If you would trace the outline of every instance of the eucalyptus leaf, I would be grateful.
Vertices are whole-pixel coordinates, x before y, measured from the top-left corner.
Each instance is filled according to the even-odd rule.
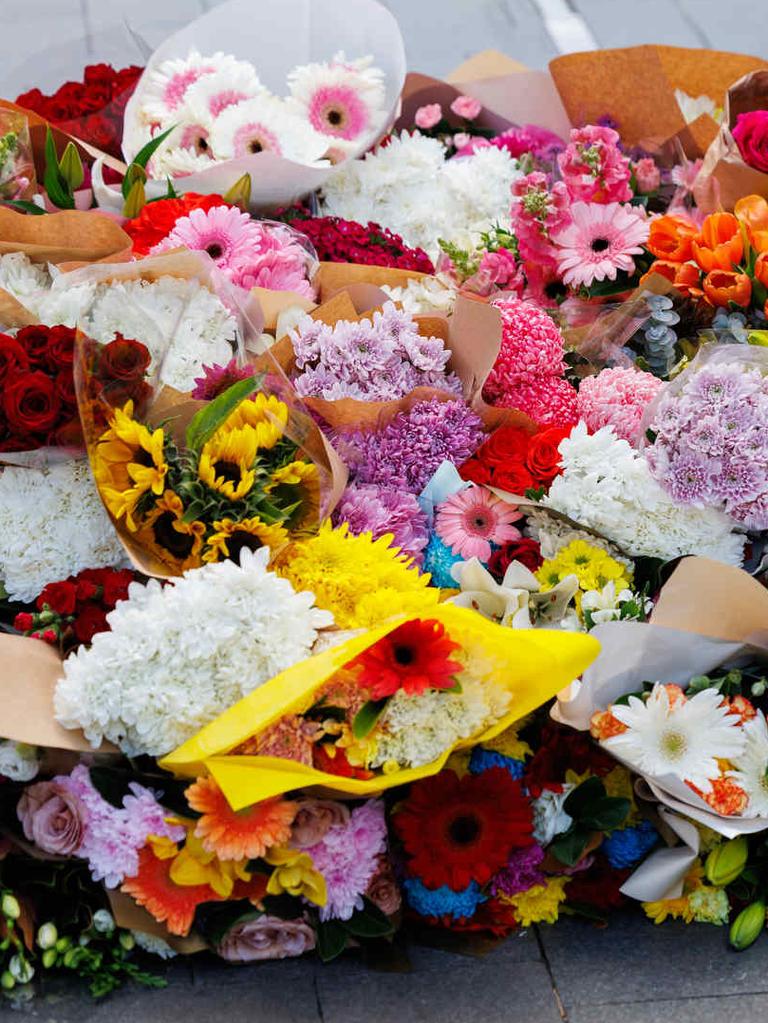
[[[555,838],[548,849],[560,862],[568,866],[574,866],[580,861],[584,854],[591,835],[591,829],[575,824],[567,832]]]
[[[623,797],[611,797],[607,796],[590,805],[588,812],[580,816],[580,823],[586,827],[596,831],[612,831],[624,822],[630,810],[630,801]]]

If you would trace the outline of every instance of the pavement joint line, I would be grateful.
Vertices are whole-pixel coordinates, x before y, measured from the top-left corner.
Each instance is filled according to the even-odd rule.
[[[560,53],[597,50],[599,45],[588,24],[575,8],[571,0],[531,0],[540,14],[547,32]]]
[[[569,1017],[564,1003],[560,995],[554,973],[539,927],[535,925],[531,928],[536,938],[542,960],[549,978],[553,997],[555,1001],[557,1010],[563,1023],[569,1023]]]
[[[325,1017],[319,988],[317,971],[315,970],[313,974],[313,990],[315,995],[317,1015],[320,1023],[325,1023]]]
[[[690,994],[667,998],[647,998],[641,999],[597,1001],[593,1000],[573,1002],[570,1006],[572,1010],[578,1007],[600,1007],[646,1005],[650,1004],[657,1005],[672,1005],[681,1002],[720,1000],[727,998],[739,998],[753,996],[758,997],[768,995],[768,989],[752,991],[722,991],[705,994]]]

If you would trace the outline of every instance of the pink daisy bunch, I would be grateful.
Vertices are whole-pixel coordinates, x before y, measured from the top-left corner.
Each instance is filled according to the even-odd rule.
[[[320,920],[336,919],[349,920],[356,910],[363,907],[363,896],[377,868],[379,855],[386,850],[387,833],[383,801],[372,799],[352,811],[348,821],[331,827],[320,842],[306,850],[312,859],[314,866],[325,878],[327,889],[327,902],[320,910]]]
[[[371,531],[374,540],[388,534],[392,534],[394,545],[411,557],[420,567],[429,537],[426,517],[414,495],[409,492],[375,485],[350,485],[345,490],[333,514],[333,525],[339,525],[344,522],[348,523],[350,532],[356,535]]]
[[[512,188],[514,198],[511,210],[512,229],[518,240],[519,254],[525,262],[539,266],[555,268],[557,261],[557,251],[551,240],[552,234],[565,228],[570,222],[570,202],[566,186],[560,181],[550,187],[548,177],[541,172],[536,171],[515,181]]]
[[[485,563],[491,556],[492,550],[491,543],[500,545],[512,540],[520,539],[521,533],[512,523],[522,518],[522,513],[516,507],[505,502],[483,487],[473,485],[445,499],[436,509],[435,531],[442,541],[451,548],[452,553],[467,559],[474,557]]]
[[[289,228],[283,225],[269,226],[252,218],[234,206],[216,206],[207,210],[200,208],[191,210],[186,216],[179,218],[168,235],[149,250],[151,255],[180,247],[206,252],[225,276],[235,285],[247,289],[256,286],[277,290],[292,290],[310,299],[314,298],[314,292],[307,277],[308,253],[295,239]]]
[[[643,208],[617,202],[607,203],[576,202],[571,206],[572,223],[552,236],[559,250],[558,269],[564,284],[574,288],[588,287],[596,281],[616,280],[618,271],[632,273],[635,269],[633,256],[641,254],[649,233],[649,223]]]
[[[510,384],[504,394],[495,404],[499,407],[516,409],[523,412],[540,425],[559,425],[576,423],[578,419],[577,408],[577,392],[573,385],[563,377],[551,376],[531,376]]]
[[[577,407],[579,419],[583,420],[592,433],[609,424],[618,436],[634,444],[640,437],[640,428],[644,411],[662,387],[662,381],[651,374],[632,368],[604,368],[599,374],[583,379],[578,392]]]
[[[558,164],[565,184],[572,199],[598,203],[626,202],[632,198],[630,161],[619,148],[620,135],[612,128],[606,126],[589,125],[571,130],[569,146],[558,157]]]

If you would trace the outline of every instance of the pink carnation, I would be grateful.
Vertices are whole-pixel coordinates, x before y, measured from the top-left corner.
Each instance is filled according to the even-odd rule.
[[[482,109],[482,104],[477,100],[469,96],[464,95],[460,95],[451,103],[450,110],[457,116],[470,121],[476,119],[479,115]]]
[[[630,161],[619,149],[619,135],[614,129],[604,126],[589,125],[571,130],[570,143],[558,157],[558,162],[565,184],[572,199],[598,203],[627,202],[633,197],[630,185],[631,172]]]
[[[595,376],[587,377],[582,381],[578,392],[577,407],[579,418],[583,420],[592,433],[607,425],[612,426],[619,437],[633,444],[639,439],[641,422],[644,410],[662,387],[662,381],[651,374],[631,368],[606,368]]]
[[[417,127],[426,130],[430,129],[439,123],[442,118],[442,109],[440,103],[435,103],[422,106],[417,109],[414,120]]]

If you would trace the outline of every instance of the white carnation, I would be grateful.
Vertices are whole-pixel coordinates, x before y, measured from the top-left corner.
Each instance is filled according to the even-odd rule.
[[[0,256],[0,288],[9,293],[21,303],[31,310],[39,296],[46,291],[50,284],[50,277],[45,267],[32,263],[25,254],[18,252]]]
[[[617,437],[612,427],[607,426],[590,435],[584,423],[580,423],[560,445],[562,474],[556,478],[542,504],[566,515],[577,522],[604,535],[632,557],[645,556],[669,560],[686,555],[696,554],[739,566],[743,560],[744,537],[732,531],[732,524],[726,516],[712,508],[700,509],[675,503],[652,476],[645,457],[626,441]],[[540,520],[537,524],[541,533],[546,533],[547,525]]]
[[[435,277],[426,276],[422,278],[413,278],[408,280],[406,286],[396,287],[382,284],[382,290],[395,302],[400,304],[405,312],[410,316],[439,313],[447,315],[453,312],[457,291],[451,283]]]
[[[84,569],[116,566],[124,562],[124,551],[99,497],[86,460],[71,460],[40,469],[7,467],[0,473],[0,576],[11,599],[26,602],[32,601],[48,583],[64,579]]]
[[[17,743],[11,740],[0,739],[0,777],[4,777],[17,782],[28,782],[35,778],[40,768],[36,747],[21,743]]]
[[[164,587],[156,580],[130,586],[129,597],[107,616],[111,631],[97,634],[90,649],[81,648],[64,662],[64,676],[57,684],[54,702],[56,717],[67,728],[81,727],[94,747],[106,737],[130,755],[168,753],[248,693],[309,654],[319,629],[333,623],[331,614],[314,608],[314,594],[294,591],[290,583],[267,570],[268,548],[256,552],[242,551],[240,565],[226,561],[189,571]]]

